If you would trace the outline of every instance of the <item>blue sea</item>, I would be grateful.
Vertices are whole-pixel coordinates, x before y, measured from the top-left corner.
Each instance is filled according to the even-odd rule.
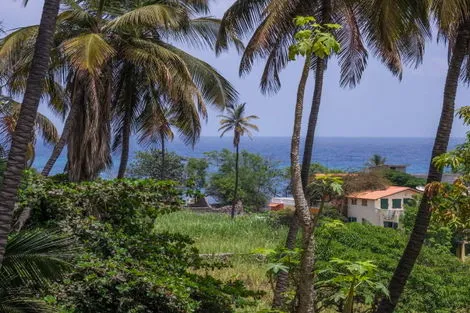
[[[358,170],[363,168],[367,160],[374,154],[378,154],[387,158],[387,164],[408,164],[408,173],[427,173],[433,144],[433,138],[353,138],[331,137],[321,137],[316,139],[314,150],[313,162],[318,162],[330,168],[345,170]],[[251,140],[247,138],[242,138],[241,148],[252,153],[257,153],[279,163],[283,168],[290,165],[290,137],[255,137]],[[179,139],[167,144],[168,150],[173,151],[180,155],[187,157],[203,157],[205,152],[227,149],[233,149],[232,138],[228,137],[221,138],[217,137],[201,137],[199,141],[194,148],[186,146]],[[35,168],[42,169],[50,155],[52,147],[38,143],[36,150]],[[113,156],[114,166],[104,173],[102,177],[113,177],[117,172],[119,164],[119,152]],[[65,152],[59,159],[53,169],[53,173],[62,172],[66,162]],[[136,151],[147,150],[133,141],[131,145],[131,163]],[[451,138],[450,149],[463,142],[464,138]]]

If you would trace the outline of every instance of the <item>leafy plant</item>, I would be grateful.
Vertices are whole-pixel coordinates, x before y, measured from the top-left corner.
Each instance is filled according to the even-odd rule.
[[[342,313],[353,313],[354,309],[354,304],[358,295],[363,298],[366,305],[371,305],[377,292],[378,292],[388,297],[388,289],[381,283],[376,281],[377,279],[376,275],[377,267],[372,261],[358,261],[354,262],[337,258],[330,259],[331,268],[326,269],[318,272],[321,277],[324,274],[334,277],[324,280],[320,280],[315,284],[320,287],[332,286],[337,289],[333,296],[333,300],[337,303],[342,303],[343,308]]]
[[[334,36],[331,31],[340,29],[342,27],[338,24],[318,24],[313,16],[297,16],[294,20],[295,25],[301,29],[293,36],[296,41],[296,44],[289,46],[289,60],[295,60],[298,55],[304,56],[311,55],[315,55],[321,58],[329,56],[332,52],[338,53],[340,49],[340,45]]]

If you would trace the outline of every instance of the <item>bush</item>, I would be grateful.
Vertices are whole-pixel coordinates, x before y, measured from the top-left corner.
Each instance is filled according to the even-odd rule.
[[[423,186],[426,184],[426,180],[421,178],[418,178],[410,174],[397,171],[393,170],[384,170],[383,174],[385,178],[389,180],[393,185],[406,187],[415,188],[419,186]]]
[[[150,178],[162,180],[171,180],[179,182],[183,182],[184,178],[184,158],[173,152],[165,152],[164,161],[162,164],[162,154],[161,150],[151,149],[152,150],[136,152],[135,161],[131,163],[128,172],[130,177],[137,178]]]
[[[425,246],[411,275],[397,309],[396,313],[412,313],[416,312],[441,313],[467,312],[470,308],[470,282],[467,278],[470,273],[470,266],[459,262],[457,258],[447,251],[433,246]],[[318,268],[326,268],[333,257],[345,260],[358,261],[372,260],[378,267],[378,278],[386,286],[397,264],[408,238],[404,232],[400,231],[356,223],[349,223],[327,235],[323,234],[318,237],[317,252]],[[323,231],[321,226],[318,231]]]
[[[27,225],[31,228],[40,226],[57,228],[73,237],[81,247],[80,252],[73,261],[73,269],[63,281],[57,283],[51,296],[57,306],[65,312],[89,313],[93,312],[126,313],[130,312],[201,313],[218,312],[231,313],[235,304],[243,303],[243,298],[257,295],[245,289],[241,283],[235,282],[224,283],[206,275],[192,274],[193,270],[216,266],[202,261],[190,238],[180,235],[163,233],[159,234],[152,231],[155,220],[160,215],[178,210],[181,205],[181,193],[175,182],[147,180],[101,180],[79,184],[67,183],[56,183],[52,180],[29,174],[23,183],[24,187],[20,193],[19,210],[31,210],[31,217]]]

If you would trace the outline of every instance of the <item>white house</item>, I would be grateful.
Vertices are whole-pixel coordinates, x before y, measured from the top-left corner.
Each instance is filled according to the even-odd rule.
[[[367,223],[378,226],[397,228],[399,225],[400,217],[404,211],[404,206],[407,202],[412,200],[413,196],[419,193],[418,191],[412,188],[395,186],[391,186],[384,190],[368,191],[351,194],[347,196],[347,206],[348,220],[351,222],[358,222]]]

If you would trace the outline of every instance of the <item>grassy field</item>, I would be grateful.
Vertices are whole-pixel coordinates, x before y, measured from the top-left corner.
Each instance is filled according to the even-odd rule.
[[[239,312],[255,312],[260,309],[267,307],[271,298],[271,292],[268,281],[265,276],[266,264],[256,259],[251,253],[255,248],[276,248],[284,243],[288,228],[281,226],[275,226],[268,222],[267,217],[262,215],[253,215],[236,217],[233,221],[228,215],[216,214],[200,214],[187,211],[181,211],[158,218],[155,224],[155,230],[159,232],[167,231],[173,233],[180,233],[190,236],[194,241],[201,254],[233,253],[237,255],[230,258],[231,267],[209,272],[211,275],[225,281],[232,279],[242,279],[250,289],[267,291],[267,295],[261,301],[258,307]]]

